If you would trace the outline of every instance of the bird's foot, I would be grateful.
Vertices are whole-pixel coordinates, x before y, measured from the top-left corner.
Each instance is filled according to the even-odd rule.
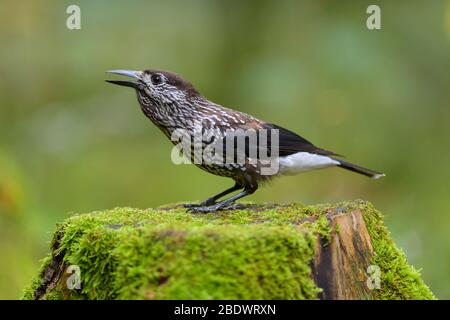
[[[235,210],[243,208],[243,205],[239,203],[222,206],[221,206],[219,202],[218,204],[203,206],[193,206],[188,208],[188,211],[192,212],[203,213],[207,213],[219,211],[231,210]]]
[[[245,204],[241,203],[233,203],[235,204],[231,204],[224,207],[219,210],[238,210],[245,209],[247,206]]]
[[[205,207],[212,206],[216,203],[212,202],[209,202],[203,201],[205,202],[197,203],[192,203],[182,204],[181,206],[185,208],[190,209],[201,207]]]
[[[205,213],[214,212],[218,210],[214,205],[212,206],[197,206],[188,208],[189,213],[190,212],[197,213]]]
[[[200,207],[202,205],[200,204],[192,204],[189,203],[185,204],[181,204],[181,206],[188,209]]]

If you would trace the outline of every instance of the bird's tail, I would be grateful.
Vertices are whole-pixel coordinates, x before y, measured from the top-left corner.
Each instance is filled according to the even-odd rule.
[[[362,174],[369,177],[374,179],[378,179],[385,176],[385,174],[380,172],[375,171],[367,168],[362,167],[358,165],[354,164],[338,159],[333,159],[339,162],[338,166],[347,170]]]

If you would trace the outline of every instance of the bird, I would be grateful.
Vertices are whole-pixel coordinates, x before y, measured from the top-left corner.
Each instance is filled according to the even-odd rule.
[[[238,205],[237,200],[254,193],[260,185],[277,177],[296,174],[307,171],[332,167],[339,167],[375,179],[385,176],[386,174],[342,160],[339,154],[318,147],[296,133],[270,122],[266,122],[246,113],[228,108],[207,99],[188,81],[175,73],[163,70],[147,69],[141,71],[127,70],[111,70],[106,73],[132,78],[125,80],[104,80],[109,83],[134,88],[140,107],[145,116],[153,122],[179,148],[179,139],[173,139],[174,134],[180,132],[189,143],[186,155],[200,161],[193,161],[195,165],[212,174],[230,178],[235,181],[233,186],[199,203],[183,205],[191,211],[206,213],[221,210],[235,209]],[[202,157],[202,153],[213,146],[218,147],[217,157]],[[256,136],[256,140],[246,136],[237,143],[237,138],[249,131]],[[201,133],[199,140],[193,143],[192,137],[197,133]],[[268,162],[275,170],[265,170]],[[222,198],[236,191],[241,191],[224,199]],[[227,153],[225,158],[222,151],[226,149]],[[229,157],[228,150],[235,153]]]

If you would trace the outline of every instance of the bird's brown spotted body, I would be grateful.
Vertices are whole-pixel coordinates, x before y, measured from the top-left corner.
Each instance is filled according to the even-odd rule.
[[[207,212],[223,209],[236,200],[256,191],[259,183],[278,175],[289,174],[333,166],[338,166],[375,178],[382,177],[381,173],[333,158],[337,154],[317,147],[305,139],[290,131],[270,123],[265,122],[245,113],[226,108],[208,100],[199,93],[191,84],[175,74],[166,71],[152,70],[138,71],[116,70],[110,72],[136,78],[136,81],[106,80],[112,83],[135,88],[142,111],[175,145],[179,142],[173,139],[174,135],[192,142],[190,146],[190,160],[201,159],[193,162],[200,168],[213,174],[232,178],[235,182],[235,186],[219,194],[208,199],[199,205],[190,209],[197,211]],[[233,143],[234,157],[240,157],[245,161],[219,161],[212,156],[208,157],[207,150],[221,145],[225,150],[230,144],[230,137],[234,139],[234,135],[238,135],[243,133],[249,132],[258,134],[258,140],[252,140],[248,136],[242,148],[237,148]],[[270,159],[275,161],[277,170],[270,174],[263,174],[263,155],[270,155]],[[215,201],[227,194],[240,189],[244,191],[220,202]],[[196,133],[201,133],[201,140],[195,140]],[[272,134],[275,130],[277,134],[276,140]],[[268,140],[267,144],[260,144],[264,140]],[[263,138],[263,131],[267,138]],[[219,160],[226,160],[223,156]]]

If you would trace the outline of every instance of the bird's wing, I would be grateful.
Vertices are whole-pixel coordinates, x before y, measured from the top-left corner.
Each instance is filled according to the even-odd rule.
[[[252,154],[251,150],[255,151],[254,147],[256,150],[258,159],[261,155],[268,156],[272,156],[271,130],[278,130],[279,145],[278,156],[282,157],[301,152],[306,152],[319,155],[330,156],[340,156],[339,154],[314,146],[311,142],[303,138],[294,132],[271,123],[266,123],[251,117],[241,117],[240,120],[244,119],[247,120],[237,123],[236,121],[233,125],[234,129],[242,129],[244,132],[249,129],[253,129],[258,132],[256,141],[257,142],[255,146],[255,140],[245,139],[244,145],[239,146],[236,142],[236,137],[233,138],[234,142],[228,139],[226,134],[222,141],[224,150],[226,150],[226,143],[232,143],[236,154],[241,154],[245,152],[245,156],[248,157]],[[260,129],[266,129],[265,134],[267,137],[267,144],[260,143]]]
[[[274,129],[278,130],[279,136],[279,156],[287,156],[299,152],[306,152],[320,155],[331,156],[341,156],[333,152],[315,146],[309,141],[303,138],[297,134],[287,129],[281,127],[274,124],[269,123],[265,123],[261,125],[265,129],[270,130]],[[270,143],[267,144],[270,146]]]

